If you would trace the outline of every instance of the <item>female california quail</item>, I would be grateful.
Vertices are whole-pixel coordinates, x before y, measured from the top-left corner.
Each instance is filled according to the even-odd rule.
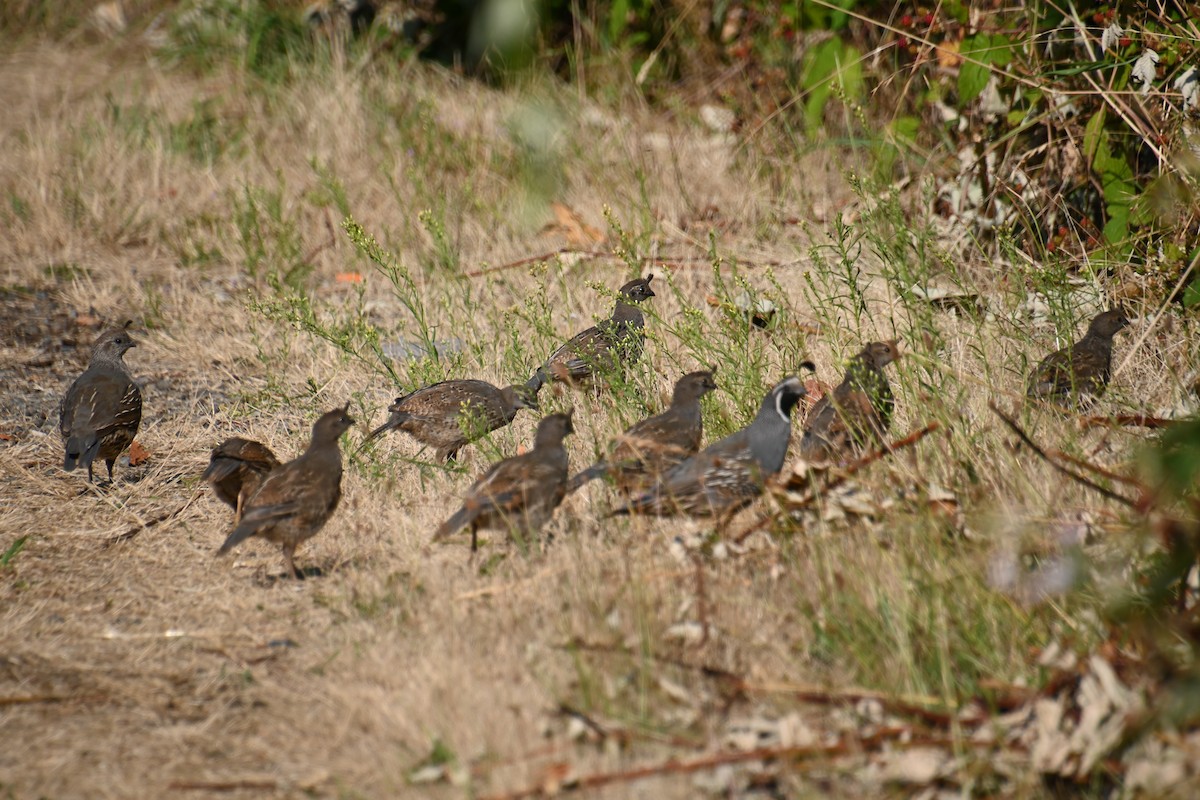
[[[894,411],[894,398],[884,368],[900,356],[896,340],[882,342],[871,342],[850,360],[843,380],[832,392],[823,396],[812,409],[806,421],[800,445],[801,456],[810,461],[825,461],[853,457],[871,445],[882,445]]]
[[[343,407],[327,412],[318,419],[313,428],[311,443],[303,455],[272,471],[254,494],[245,501],[242,518],[218,550],[218,555],[222,555],[247,538],[257,536],[281,545],[287,574],[303,579],[305,575],[295,568],[294,555],[297,545],[318,533],[337,508],[341,495],[342,463],[338,440],[355,422],[348,414],[349,402]]]
[[[788,376],[764,396],[759,412],[750,425],[713,444],[666,472],[654,487],[614,510],[613,514],[647,514],[663,516],[682,514],[693,516],[720,516],[727,519],[762,493],[767,480],[781,470],[790,439],[792,410],[807,392],[798,376]]]
[[[477,550],[477,529],[508,527],[526,541],[538,532],[551,517],[565,495],[568,476],[568,458],[563,443],[564,438],[573,432],[572,412],[549,415],[540,421],[532,451],[500,461],[490,467],[467,492],[462,507],[436,530],[432,541],[438,541],[465,527],[471,527],[471,551]]]
[[[651,480],[696,453],[701,443],[703,429],[700,402],[702,397],[717,388],[711,369],[689,373],[680,378],[675,386],[671,405],[666,411],[634,424],[617,439],[608,458],[598,462],[572,478],[567,491],[573,491],[597,477],[606,476],[614,479],[622,492],[627,493],[644,490]]]
[[[449,380],[430,385],[398,398],[389,407],[390,419],[368,435],[368,443],[393,428],[406,431],[421,443],[436,448],[436,459],[442,461],[453,460],[460,448],[503,426],[510,424],[519,409],[539,410],[536,390],[523,385],[511,385],[501,389],[481,380]]]
[[[274,453],[262,443],[237,437],[231,437],[212,450],[208,467],[201,477],[210,484],[217,498],[235,509],[235,522],[240,521],[245,501],[256,492],[268,474],[281,465]]]
[[[65,442],[64,469],[69,472],[81,464],[87,468],[89,483],[93,481],[93,460],[104,459],[110,483],[115,459],[132,443],[140,424],[142,409],[141,392],[123,362],[124,353],[137,345],[126,331],[133,322],[127,321],[123,327],[104,331],[94,344],[88,367],[70,386],[60,405],[60,432]]]
[[[527,382],[527,386],[538,388],[548,380],[572,384],[579,384],[595,378],[620,374],[628,364],[640,358],[644,345],[644,317],[638,305],[655,294],[650,286],[652,275],[629,282],[620,288],[614,310],[608,319],[579,333],[558,348]]]
[[[1027,397],[1041,399],[1066,407],[1087,405],[1105,393],[1111,374],[1113,336],[1131,322],[1122,310],[1115,308],[1100,313],[1092,320],[1084,337],[1072,346],[1055,352],[1044,358],[1030,375],[1027,387]]]

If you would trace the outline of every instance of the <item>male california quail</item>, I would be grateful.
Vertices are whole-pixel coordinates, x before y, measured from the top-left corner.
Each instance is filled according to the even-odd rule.
[[[124,326],[103,332],[95,342],[87,370],[73,382],[60,404],[60,432],[65,441],[64,469],[70,473],[79,463],[87,468],[89,483],[93,481],[93,460],[104,459],[110,483],[115,460],[132,442],[140,424],[142,408],[141,392],[123,362],[123,355],[136,344],[126,330],[133,322],[126,322]]]
[[[250,536],[259,536],[271,542],[281,544],[287,574],[303,579],[303,574],[295,568],[294,555],[297,544],[314,536],[334,513],[341,497],[342,464],[338,438],[356,422],[348,414],[349,402],[343,407],[327,412],[314,424],[310,446],[301,456],[271,471],[257,491],[245,501],[242,518],[217,552],[220,556]]]
[[[1131,323],[1122,310],[1115,308],[1100,313],[1092,320],[1084,337],[1072,346],[1055,352],[1044,358],[1030,375],[1027,387],[1027,397],[1040,399],[1065,406],[1087,405],[1105,393],[1111,372],[1113,335]]]
[[[280,462],[269,448],[259,442],[238,437],[231,437],[212,450],[209,465],[201,478],[211,484],[214,493],[221,501],[235,509],[235,522],[240,521],[245,501],[255,493],[270,472],[280,466]]]
[[[662,516],[676,515],[730,517],[761,494],[768,479],[779,472],[783,464],[790,439],[792,410],[807,391],[798,377],[788,376],[764,396],[759,412],[750,425],[711,445],[665,473],[654,487],[613,511],[613,515],[638,513]]]
[[[645,489],[649,481],[697,452],[702,438],[701,398],[717,388],[711,370],[690,372],[680,378],[675,386],[671,406],[665,411],[635,424],[617,439],[609,457],[593,465],[572,478],[567,491],[573,491],[595,478],[606,475],[614,478],[621,491],[628,494]]]
[[[530,388],[539,389],[547,380],[575,384],[581,383],[599,376],[610,376],[622,372],[627,364],[640,358],[644,345],[644,317],[637,304],[656,295],[649,285],[653,275],[626,283],[619,291],[616,304],[610,318],[577,334],[557,349],[526,383]]]
[[[479,528],[509,527],[526,541],[549,520],[565,495],[568,476],[568,458],[562,440],[573,431],[572,412],[549,415],[539,422],[532,451],[500,461],[490,467],[467,492],[462,507],[437,529],[432,541],[438,541],[465,527],[470,526],[472,552],[477,549],[477,533]]]
[[[398,429],[406,431],[421,443],[436,448],[436,458],[440,461],[454,460],[460,448],[494,430],[511,423],[519,409],[539,409],[535,390],[523,385],[508,386],[502,389],[480,380],[449,380],[430,385],[398,398],[389,407],[390,417],[386,423],[370,433],[366,441],[372,441],[389,430]]]
[[[808,415],[800,445],[801,456],[810,461],[826,461],[855,455],[871,444],[882,445],[894,411],[894,398],[883,368],[901,356],[896,340],[884,342],[871,342],[850,360],[843,380],[835,389],[821,398]]]

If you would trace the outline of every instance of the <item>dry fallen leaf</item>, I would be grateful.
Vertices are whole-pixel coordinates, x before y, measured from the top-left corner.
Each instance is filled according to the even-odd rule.
[[[150,457],[150,452],[143,447],[136,439],[131,445],[129,453],[130,461],[130,466],[138,466],[146,462]]]
[[[335,282],[340,283],[360,283],[364,282],[364,277],[361,273],[355,272],[344,272],[335,274]]]
[[[543,228],[543,234],[562,234],[571,246],[584,247],[590,247],[604,240],[604,234],[596,228],[587,224],[577,212],[562,203],[555,202],[551,205],[555,218],[555,222],[549,224]]]
[[[956,67],[963,61],[959,53],[960,47],[960,42],[956,41],[944,41],[936,46],[936,54],[939,67],[946,68],[951,68]]]

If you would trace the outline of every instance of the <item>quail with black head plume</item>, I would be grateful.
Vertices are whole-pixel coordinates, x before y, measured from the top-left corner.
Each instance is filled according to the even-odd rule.
[[[653,487],[615,510],[613,514],[630,514],[712,516],[727,518],[762,494],[767,480],[779,472],[782,468],[790,440],[792,411],[807,392],[799,377],[789,376],[772,388],[763,399],[758,414],[748,426],[713,444],[669,470]]]
[[[243,508],[243,516],[217,552],[221,556],[248,537],[257,536],[281,545],[287,574],[303,579],[304,574],[295,568],[294,555],[297,546],[320,531],[335,511],[341,498],[342,462],[338,439],[356,422],[348,415],[349,403],[343,407],[327,412],[319,418],[313,427],[311,443],[301,456],[273,470],[254,494],[247,499]]]
[[[94,343],[88,367],[70,386],[60,405],[60,432],[65,442],[64,469],[69,472],[81,465],[87,468],[89,483],[93,481],[93,461],[99,459],[104,460],[110,483],[115,460],[133,441],[140,424],[142,412],[142,395],[123,361],[124,353],[137,345],[127,331],[133,322],[127,322],[121,327],[104,331]]]
[[[556,381],[574,385],[601,377],[621,374],[628,365],[641,357],[645,339],[644,330],[645,320],[639,304],[656,295],[650,286],[653,275],[628,282],[620,288],[614,310],[609,318],[577,334],[557,349],[525,384],[534,389],[540,388],[546,381]]]

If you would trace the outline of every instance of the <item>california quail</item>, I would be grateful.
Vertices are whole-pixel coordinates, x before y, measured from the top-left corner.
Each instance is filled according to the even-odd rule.
[[[882,445],[894,411],[894,398],[883,368],[901,356],[896,340],[884,342],[871,342],[850,360],[843,380],[832,392],[823,396],[808,415],[800,445],[801,456],[810,461],[826,461],[854,456],[871,444]]]
[[[614,479],[621,491],[627,494],[645,489],[649,481],[696,453],[702,438],[701,398],[717,388],[711,371],[706,370],[689,373],[680,378],[675,386],[671,405],[666,411],[634,424],[617,440],[608,458],[593,465],[572,478],[567,491],[573,491],[595,478],[606,475]]]
[[[477,550],[477,529],[509,527],[525,541],[538,532],[551,517],[565,495],[568,476],[568,457],[562,441],[573,431],[571,412],[550,415],[540,420],[532,451],[500,461],[490,467],[467,492],[461,509],[440,526],[433,536],[433,541],[438,541],[465,527],[470,526],[472,551]]]
[[[792,410],[806,392],[799,377],[789,376],[778,384],[764,397],[759,412],[750,425],[713,444],[668,471],[653,488],[633,498],[612,514],[630,514],[637,513],[664,516],[683,514],[694,516],[721,516],[727,519],[762,493],[767,480],[782,468],[790,438]]]
[[[389,406],[390,418],[385,424],[370,433],[368,442],[393,429],[404,430],[423,444],[436,448],[436,458],[440,461],[454,460],[460,448],[496,429],[511,423],[519,409],[539,409],[535,390],[523,385],[500,388],[481,380],[449,380],[429,385],[397,399]]]
[[[318,533],[337,508],[341,495],[342,464],[338,438],[356,422],[348,416],[349,402],[343,407],[327,412],[314,424],[311,443],[301,456],[270,472],[257,491],[245,500],[243,516],[217,552],[220,556],[250,536],[259,536],[271,542],[281,544],[287,573],[301,579],[305,576],[295,568],[294,553],[297,545]]]
[[[89,483],[93,481],[93,460],[104,459],[110,483],[115,460],[132,442],[140,424],[142,409],[141,393],[123,362],[123,355],[136,344],[126,331],[132,322],[126,322],[124,327],[104,331],[94,344],[88,367],[70,386],[60,405],[60,432],[65,441],[64,469],[70,473],[79,463],[87,467]]]
[[[609,376],[621,373],[626,365],[640,358],[644,345],[644,317],[637,304],[656,295],[649,285],[653,275],[626,283],[619,291],[616,304],[610,318],[577,334],[557,349],[529,380],[526,385],[536,389],[548,380],[574,384],[585,382],[598,376]]]
[[[1103,312],[1093,319],[1084,337],[1070,348],[1064,348],[1045,357],[1029,377],[1026,396],[1066,406],[1086,405],[1105,393],[1111,372],[1113,335],[1131,323],[1122,310],[1114,308]]]
[[[255,493],[270,472],[280,466],[280,462],[269,448],[259,442],[232,436],[211,451],[210,463],[201,478],[211,484],[214,494],[223,502],[235,509],[235,522],[240,521],[245,501]]]

